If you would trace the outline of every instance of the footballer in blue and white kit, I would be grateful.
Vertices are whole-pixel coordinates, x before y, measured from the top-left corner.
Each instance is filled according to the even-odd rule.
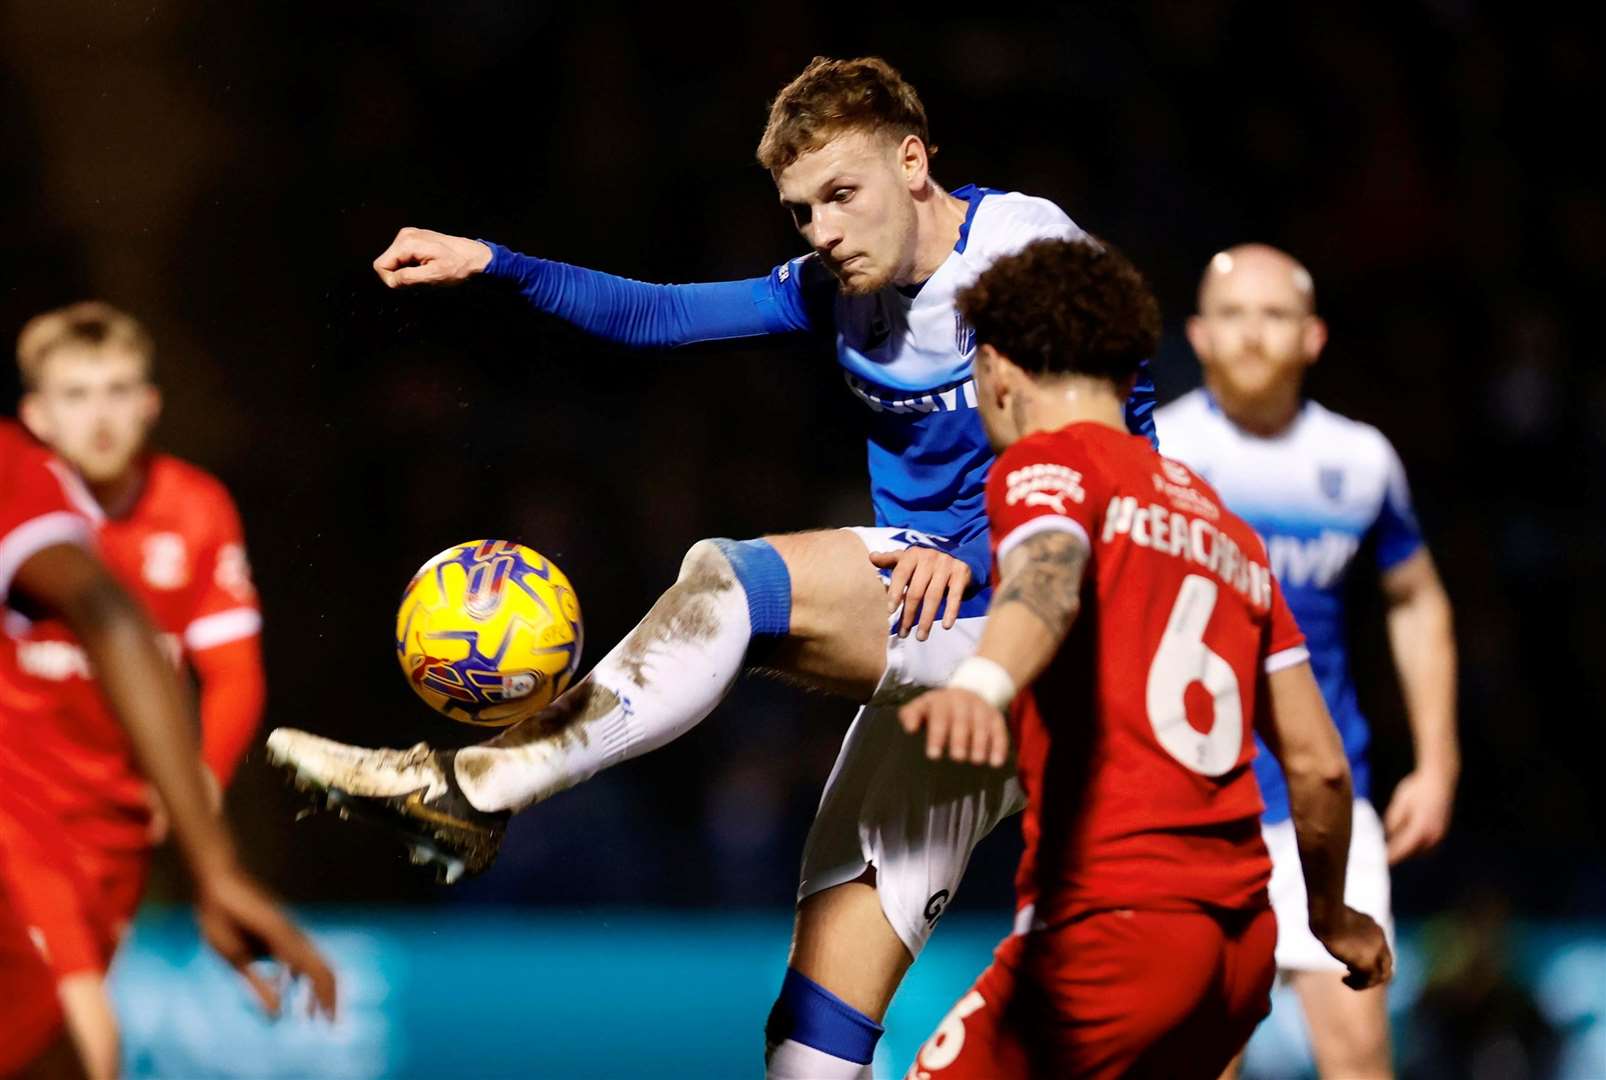
[[[985,477],[994,457],[980,422],[972,373],[976,339],[954,307],[954,297],[997,258],[1039,239],[1084,236],[1065,212],[1046,199],[969,185],[949,193],[966,204],[957,241],[933,274],[915,288],[890,285],[868,292],[850,292],[814,252],[778,265],[766,277],[711,285],[653,286],[524,256],[494,244],[486,276],[512,281],[533,305],[617,342],[664,346],[766,334],[813,333],[828,338],[848,387],[864,406],[874,526],[850,528],[873,554],[920,546],[940,548],[965,562],[975,583],[986,583],[990,564],[984,507]],[[917,956],[958,883],[973,846],[999,821],[1024,805],[1012,776],[958,776],[926,765],[918,748],[874,702],[905,700],[911,689],[941,685],[976,644],[991,592],[981,587],[962,600],[954,627],[925,638],[888,634],[885,669],[871,702],[850,728],[806,844],[799,898],[858,878],[874,865],[882,909],[909,953]],[[1128,406],[1130,427],[1150,432],[1153,391],[1146,374]],[[662,307],[667,296],[675,301],[673,326],[646,315]],[[929,786],[955,781],[976,789],[974,799]]]
[[[1167,453],[1198,471],[1264,539],[1273,571],[1306,638],[1313,669],[1345,747],[1357,801],[1348,885],[1352,904],[1387,925],[1389,892],[1388,867],[1381,824],[1370,802],[1369,727],[1360,710],[1348,660],[1348,624],[1344,594],[1354,572],[1371,569],[1361,558],[1375,558],[1375,570],[1384,574],[1422,550],[1423,540],[1410,506],[1403,469],[1392,447],[1376,428],[1338,415],[1312,401],[1305,401],[1289,429],[1274,439],[1257,438],[1232,425],[1208,390],[1201,388],[1159,410],[1157,421],[1166,436]],[[1303,882],[1298,870],[1286,785],[1276,759],[1262,746],[1253,763],[1264,801],[1268,843],[1281,858],[1274,864],[1273,895],[1304,907]],[[1299,919],[1284,919],[1277,955],[1282,969],[1337,966]]]
[[[993,457],[978,418],[973,370],[975,336],[954,307],[954,297],[1000,255],[1017,251],[1036,239],[1081,237],[1086,234],[1051,200],[969,184],[947,193],[966,206],[956,242],[932,275],[916,286],[888,285],[870,292],[848,291],[816,251],[780,264],[764,277],[732,282],[684,285],[652,285],[519,254],[493,242],[485,276],[513,283],[532,305],[611,341],[641,347],[673,347],[699,342],[785,334],[812,334],[827,338],[849,389],[865,406],[868,463],[877,527],[953,552],[970,567],[973,583],[985,584],[989,569],[983,497],[985,476]],[[1128,404],[1128,425],[1135,431],[1152,435],[1153,384],[1144,370]],[[972,597],[965,610],[984,613],[986,602]]]
[[[1083,236],[1066,212],[1046,199],[971,185],[945,191],[930,177],[926,117],[915,91],[884,60],[816,60],[775,98],[758,155],[811,252],[752,279],[658,286],[517,253],[500,245],[407,228],[373,264],[390,287],[451,283],[482,275],[516,289],[533,307],[610,341],[646,348],[795,333],[823,338],[864,412],[874,525],[692,544],[677,580],[639,625],[553,706],[488,743],[450,752],[422,746],[404,755],[352,747],[284,728],[270,735],[268,753],[305,783],[386,816],[400,831],[474,869],[489,864],[507,815],[678,736],[710,713],[742,669],[753,641],[768,639],[764,666],[860,701],[806,844],[791,962],[766,1033],[770,1077],[856,1078],[866,1074],[890,997],[953,895],[975,843],[1023,801],[1008,771],[942,768],[898,724],[895,707],[921,689],[944,684],[974,648],[990,594],[984,483],[993,455],[981,425],[972,370],[977,343],[953,301],[995,259],[1039,239]],[[1153,388],[1145,370],[1128,404],[1128,425],[1152,436]]]
[[[1302,380],[1325,342],[1325,327],[1316,316],[1310,274],[1285,254],[1256,244],[1217,254],[1201,288],[1200,310],[1188,330],[1201,362],[1206,385],[1157,410],[1155,422],[1168,454],[1197,471],[1264,539],[1272,570],[1306,639],[1313,669],[1347,755],[1355,798],[1345,903],[1371,916],[1391,932],[1389,864],[1436,844],[1448,823],[1458,764],[1454,719],[1454,646],[1448,604],[1422,537],[1400,458],[1382,432],[1303,397]],[[1274,861],[1270,892],[1279,922],[1276,963],[1300,991],[1322,1075],[1373,1075],[1389,1069],[1386,1020],[1381,993],[1322,993],[1313,978],[1335,982],[1343,970],[1311,933],[1286,783],[1274,757],[1261,745],[1253,764],[1265,804],[1263,832]],[[1349,664],[1346,592],[1358,575],[1376,575],[1387,601],[1390,637],[1417,746],[1417,770],[1399,787],[1384,824],[1371,804],[1370,730],[1360,708]],[[1322,1015],[1345,1008],[1359,1015]]]

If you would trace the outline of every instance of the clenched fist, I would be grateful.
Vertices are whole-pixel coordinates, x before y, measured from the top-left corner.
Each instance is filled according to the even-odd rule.
[[[1353,989],[1360,990],[1387,983],[1393,975],[1393,958],[1384,933],[1380,926],[1366,914],[1344,905],[1328,922],[1320,924],[1313,919],[1310,929],[1328,952],[1346,965],[1347,973],[1342,980]]]
[[[390,245],[372,264],[376,272],[389,288],[418,285],[451,285],[460,283],[485,269],[493,256],[489,246],[473,239],[410,227],[400,230]]]

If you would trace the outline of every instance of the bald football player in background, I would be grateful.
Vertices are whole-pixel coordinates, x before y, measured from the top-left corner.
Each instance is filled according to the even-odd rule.
[[[1456,722],[1456,655],[1451,606],[1416,520],[1400,458],[1377,429],[1332,412],[1304,395],[1304,378],[1327,344],[1327,325],[1317,313],[1313,277],[1296,259],[1267,245],[1245,244],[1216,254],[1204,275],[1187,334],[1201,364],[1205,386],[1158,410],[1156,424],[1168,454],[1197,470],[1265,540],[1273,570],[1309,646],[1316,675],[1349,757],[1356,799],[1344,902],[1391,928],[1389,866],[1438,845],[1449,827],[1460,764]],[[1303,1007],[1317,1065],[1323,1077],[1383,1077],[1392,1075],[1385,989],[1354,992],[1342,984],[1343,971],[1310,932],[1285,779],[1264,747],[1254,763],[1266,806],[1263,826],[1274,867],[1270,890],[1279,925],[1277,963],[1282,979],[1297,993]],[[1398,784],[1381,821],[1370,803],[1369,730],[1349,671],[1345,593],[1356,573],[1375,573],[1385,602],[1387,631],[1405,700],[1415,749],[1416,768]]]

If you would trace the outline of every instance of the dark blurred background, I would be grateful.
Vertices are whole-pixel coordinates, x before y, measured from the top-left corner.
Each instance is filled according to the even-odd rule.
[[[1454,0],[1336,8],[1198,0],[944,18],[789,5],[712,10],[460,2],[451,5],[14,2],[0,5],[0,227],[6,240],[0,328],[11,335],[33,312],[90,295],[128,307],[154,329],[167,405],[159,443],[221,475],[239,500],[265,609],[271,724],[290,724],[376,745],[473,740],[413,699],[393,660],[392,619],[400,588],[423,559],[455,541],[488,536],[518,539],[559,561],[579,590],[593,662],[646,611],[694,540],[870,521],[858,410],[827,354],[788,342],[635,354],[592,343],[492,286],[391,294],[368,265],[404,224],[491,238],[525,251],[659,282],[750,277],[803,250],[753,153],[770,96],[814,55],[884,54],[924,95],[945,187],[973,181],[1048,197],[1133,257],[1158,290],[1169,331],[1156,370],[1163,399],[1198,382],[1181,327],[1210,254],[1246,239],[1282,245],[1311,267],[1334,338],[1310,385],[1317,399],[1382,428],[1398,447],[1458,615],[1465,766],[1453,835],[1439,852],[1397,869],[1395,910],[1404,920],[1498,908],[1522,918],[1606,919],[1602,757],[1606,376],[1588,336],[1606,272],[1606,197],[1587,133],[1603,94],[1599,23],[1592,15]],[[253,751],[228,799],[251,863],[295,901],[719,907],[789,905],[804,831],[852,710],[846,703],[752,682],[689,736],[518,819],[494,871],[452,891],[429,884],[381,836],[322,817],[294,824],[296,800]],[[1410,765],[1410,746],[1371,581],[1361,577],[1357,672],[1375,729],[1379,806]],[[956,910],[1007,907],[1015,829],[981,851]]]

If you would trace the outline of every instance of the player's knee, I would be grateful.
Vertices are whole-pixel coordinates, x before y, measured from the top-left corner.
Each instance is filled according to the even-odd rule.
[[[794,969],[788,968],[779,994],[768,1017],[765,1030],[767,1059],[784,1043],[791,1041],[845,1061],[867,1064],[873,1059],[875,1047],[884,1029],[881,1025]]]
[[[1368,1047],[1338,1045],[1334,1039],[1334,1044],[1314,1053],[1319,1075],[1326,1077],[1344,1077],[1359,1080],[1392,1080],[1394,1074],[1387,1045]]]
[[[734,578],[734,568],[722,550],[721,544],[730,542],[717,539],[702,539],[693,544],[686,552],[678,573],[676,585],[690,585],[693,588],[726,588]]]
[[[1313,1034],[1313,1041],[1321,1044],[1316,1054],[1323,1075],[1380,1078],[1392,1076],[1391,1051],[1386,1023],[1352,1022],[1336,1024],[1327,1030]]]
[[[763,539],[742,541],[715,538],[700,540],[689,549],[683,561],[676,587],[697,591],[717,591],[729,588],[733,582],[741,587],[746,597],[751,629],[754,635],[782,636],[790,632],[791,580],[786,564],[774,547]]]
[[[1385,990],[1380,988],[1356,993],[1338,983],[1338,975],[1322,972],[1324,995],[1302,994],[1314,1053],[1322,1076],[1348,1076],[1384,1079],[1392,1075],[1391,1052]]]

